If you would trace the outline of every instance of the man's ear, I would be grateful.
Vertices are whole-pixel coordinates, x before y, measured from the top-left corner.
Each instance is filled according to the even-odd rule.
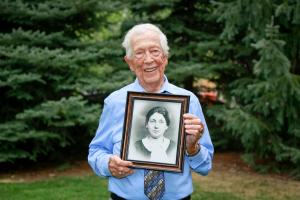
[[[124,59],[125,61],[128,65],[131,71],[134,72],[135,70],[133,66],[132,59],[131,59],[126,56],[124,56]]]

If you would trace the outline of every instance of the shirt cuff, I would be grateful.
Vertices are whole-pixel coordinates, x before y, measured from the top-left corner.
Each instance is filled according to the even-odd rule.
[[[192,168],[194,169],[195,168],[200,165],[198,164],[201,163],[204,161],[205,161],[206,157],[208,153],[207,149],[202,146],[200,145],[202,144],[199,144],[201,148],[200,147],[200,151],[198,151],[198,153],[192,156],[187,156],[188,159],[191,167]]]
[[[104,156],[103,155],[102,159],[99,159],[97,163],[97,168],[98,168],[101,175],[104,176],[111,176],[111,173],[108,166],[109,160],[109,159],[112,155],[113,154],[108,154]]]

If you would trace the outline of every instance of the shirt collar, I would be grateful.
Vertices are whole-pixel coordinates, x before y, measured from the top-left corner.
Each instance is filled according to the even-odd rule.
[[[166,76],[164,74],[164,81],[163,85],[160,90],[159,93],[173,93],[172,90],[171,85],[168,80]],[[145,92],[144,88],[140,85],[139,81],[136,77],[136,80],[134,82],[134,87],[135,91],[140,92]]]

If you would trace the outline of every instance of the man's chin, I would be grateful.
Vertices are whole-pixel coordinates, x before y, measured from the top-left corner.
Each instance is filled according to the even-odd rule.
[[[158,76],[146,77],[145,79],[145,83],[151,85],[156,84],[160,84],[163,80],[163,78],[162,78],[157,75]]]

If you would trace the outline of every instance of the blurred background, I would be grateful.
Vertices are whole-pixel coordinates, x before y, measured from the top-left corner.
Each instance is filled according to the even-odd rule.
[[[123,0],[0,0],[0,126],[0,166],[2,173],[8,170],[36,165],[40,163],[60,163],[66,160],[81,160],[86,158],[89,144],[95,133],[104,99],[109,93],[133,81],[134,77],[123,60],[125,53],[121,46],[122,39],[127,30],[136,24],[148,22],[158,25],[167,36],[170,48],[169,64],[166,71],[169,81],[194,92],[200,99],[215,148],[216,154],[224,152],[235,152],[242,157],[243,162],[254,171],[283,174],[296,179],[300,179],[300,0],[222,0],[218,1],[202,0]]]

